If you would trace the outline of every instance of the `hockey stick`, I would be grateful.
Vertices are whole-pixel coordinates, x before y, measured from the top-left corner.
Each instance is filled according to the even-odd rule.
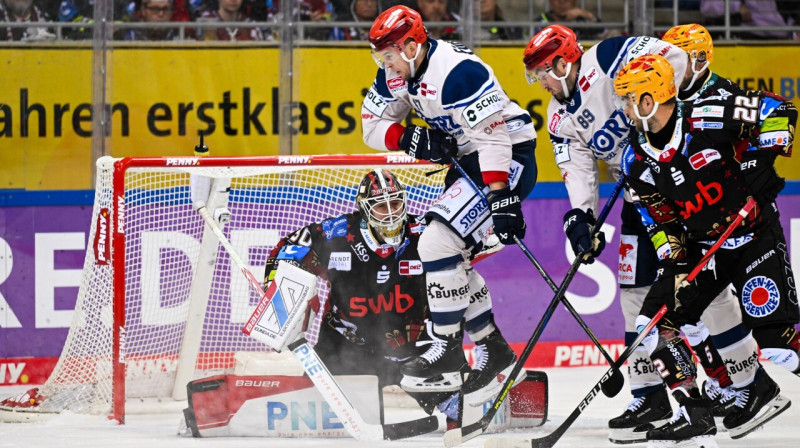
[[[564,295],[561,299],[564,306],[572,315],[581,327],[599,350],[610,366],[613,366],[614,360],[608,353],[576,310]],[[554,293],[558,293],[558,288],[552,279],[525,244],[518,238],[514,236],[514,240],[516,244],[522,251],[540,274]],[[616,369],[609,381],[603,384],[603,393],[608,397],[614,397],[620,392],[624,385],[624,376],[620,370]],[[480,197],[484,203],[488,205],[488,200],[483,192],[467,174],[456,160],[452,159],[452,164],[468,182]],[[608,214],[615,200],[622,188],[624,180],[620,179],[612,193],[613,200],[608,201],[601,212],[601,216]],[[599,225],[595,225],[593,229],[599,229]]]
[[[481,419],[472,424],[446,431],[444,437],[444,443],[446,447],[454,447],[483,433],[489,425],[513,386],[516,379],[550,319],[558,304],[566,292],[568,286],[577,272],[587,251],[579,254],[574,260],[561,285],[545,311],[543,316],[519,357],[502,390],[493,403]],[[613,193],[597,220],[595,228],[599,229],[607,217],[624,183],[624,176],[615,186]]]
[[[349,433],[358,440],[374,441],[399,439],[429,433],[437,430],[439,425],[438,419],[435,415],[415,420],[388,424],[371,424],[366,422],[351,403],[342,389],[313,348],[302,336],[298,341],[290,344],[290,348],[319,392],[324,398]],[[194,206],[205,222],[214,233],[231,258],[247,279],[260,298],[265,297],[265,292],[258,281],[239,256],[228,239],[211,216],[203,202],[197,201]]]
[[[609,374],[610,369],[592,389],[565,421],[552,433],[544,437],[526,440],[498,438],[487,441],[486,447],[490,448],[511,447],[515,448],[528,447],[538,448],[543,447],[552,447],[562,436],[588,405],[597,394],[598,389]],[[757,203],[751,198],[738,213],[734,220],[686,278],[684,282],[689,283],[697,277],[713,255],[722,245],[741,222],[750,212]],[[618,367],[622,365],[650,331],[667,311],[666,305],[662,305],[656,315],[638,335],[634,341],[621,355],[616,363]]]

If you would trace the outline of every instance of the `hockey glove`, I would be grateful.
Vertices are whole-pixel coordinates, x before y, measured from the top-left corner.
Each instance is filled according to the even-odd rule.
[[[704,298],[700,288],[695,282],[680,284],[678,278],[681,282],[686,275],[676,277],[675,306],[676,313],[684,317],[686,321],[690,322],[699,320],[702,313],[705,309],[708,302]]]
[[[512,193],[508,187],[502,189],[490,191],[487,197],[494,226],[494,231],[501,243],[507,245],[514,244],[514,236],[520,239],[524,237],[526,229],[526,224],[521,209],[521,201],[519,195]]]
[[[779,176],[774,167],[776,154],[768,151],[761,150],[749,151],[743,154],[741,168],[748,186],[754,198],[761,207],[770,204],[775,201],[779,193],[785,187],[785,179]]]
[[[593,228],[596,222],[591,209],[586,212],[579,208],[576,208],[569,211],[564,217],[564,231],[570,242],[572,249],[576,256],[584,253],[582,263],[586,264],[590,264],[594,262],[595,257],[599,256],[606,244],[604,232],[600,231],[593,232]]]
[[[448,134],[439,130],[413,125],[409,125],[405,130],[400,140],[399,145],[402,150],[410,156],[416,159],[425,160],[439,164],[445,164],[450,162],[450,158],[457,154],[458,147],[455,139]]]

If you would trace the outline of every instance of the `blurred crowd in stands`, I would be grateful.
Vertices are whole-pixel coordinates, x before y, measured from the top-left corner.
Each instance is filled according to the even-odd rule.
[[[279,0],[113,0],[113,20],[123,26],[115,26],[114,39],[136,41],[194,40],[245,41],[273,41],[279,39],[279,30],[275,23],[282,21]],[[372,21],[384,9],[399,4],[418,9],[426,23],[453,22],[444,26],[428,26],[432,37],[450,40],[462,40],[461,0],[293,0],[292,15],[298,23],[330,24],[330,26],[308,26],[303,29],[302,39],[337,41],[364,41]],[[625,33],[631,26],[605,27],[598,11],[622,9],[623,0],[598,0],[601,8],[581,8],[588,2],[576,0],[477,0],[474,14],[489,25],[481,25],[475,37],[476,41],[510,40],[528,40],[528,34],[555,22],[570,23],[583,40],[598,40]],[[60,36],[66,39],[92,39],[92,20],[96,0],[0,0],[0,41],[38,41],[56,39],[54,29],[46,26],[26,27],[20,23],[41,22],[59,22],[73,24],[62,28]],[[747,26],[767,27],[800,25],[800,0],[730,0],[728,22],[734,27],[730,39],[765,39],[798,40],[798,33],[790,30],[746,30]],[[706,26],[712,27],[725,25],[726,0],[677,0],[681,12],[696,12]],[[181,30],[158,22],[195,22],[202,25]],[[657,1],[656,8],[673,8],[674,1]],[[535,28],[517,26],[521,22],[535,23]],[[506,21],[515,22],[516,26],[501,26]],[[714,32],[717,38],[725,38],[724,32]]]

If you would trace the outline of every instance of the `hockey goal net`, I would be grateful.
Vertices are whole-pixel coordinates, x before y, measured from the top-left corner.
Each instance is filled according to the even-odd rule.
[[[40,402],[25,412],[56,413],[65,410],[81,413],[104,414],[124,423],[125,402],[153,399],[165,401],[185,399],[187,381],[232,371],[236,353],[263,352],[269,348],[242,334],[242,328],[259,299],[192,205],[190,179],[212,179],[206,208],[220,218],[222,229],[242,259],[261,282],[267,256],[279,238],[304,225],[356,210],[354,200],[359,182],[370,168],[390,168],[406,186],[410,211],[421,215],[441,193],[444,171],[428,175],[439,167],[417,161],[404,155],[372,154],[339,156],[206,157],[99,159],[91,230],[74,316],[61,356],[51,376],[39,390]],[[316,325],[307,337],[314,341]],[[225,211],[230,211],[230,221],[225,223]]]

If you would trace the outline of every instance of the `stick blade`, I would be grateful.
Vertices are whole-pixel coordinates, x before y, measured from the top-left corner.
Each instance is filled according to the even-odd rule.
[[[608,380],[602,383],[601,389],[603,393],[606,397],[612,398],[619,394],[619,392],[623,389],[624,385],[624,377],[620,370],[616,368]]]
[[[420,419],[409,421],[383,425],[383,439],[388,440],[395,440],[407,438],[429,433],[436,431],[439,427],[439,422],[437,416],[429,416]]]
[[[444,446],[449,448],[457,446],[482,434],[484,430],[483,427],[478,424],[474,424],[463,428],[457,428],[446,431],[443,438]],[[469,429],[476,427],[477,425],[477,429]]]

